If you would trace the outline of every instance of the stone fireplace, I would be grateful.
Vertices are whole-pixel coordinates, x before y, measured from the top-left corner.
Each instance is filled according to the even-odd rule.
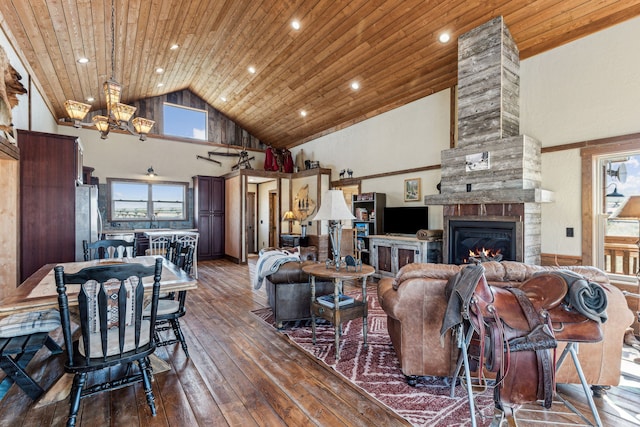
[[[511,260],[540,264],[541,203],[552,201],[552,193],[541,188],[541,142],[525,135],[519,135],[519,51],[501,16],[461,36],[458,42],[458,146],[441,152],[441,194],[424,196],[425,205],[443,205],[444,220],[443,239],[443,254],[445,263],[462,263],[458,250],[474,239],[499,240]],[[471,235],[464,244],[460,242],[460,231],[454,227],[461,222]],[[510,243],[506,244],[505,223],[509,223]],[[482,237],[483,229],[487,235]]]

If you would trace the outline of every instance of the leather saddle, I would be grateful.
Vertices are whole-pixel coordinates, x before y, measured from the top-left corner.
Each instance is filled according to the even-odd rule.
[[[449,281],[446,291],[449,298],[447,314],[459,309],[462,317],[470,322],[478,336],[477,357],[479,364],[478,375],[482,376],[482,367],[497,374],[494,395],[496,407],[504,411],[507,416],[512,415],[515,405],[543,400],[545,407],[550,408],[555,388],[555,350],[558,340],[588,342],[596,342],[602,339],[601,321],[606,320],[606,295],[599,285],[586,281],[583,277],[566,270],[538,273],[517,288],[492,286],[487,283],[482,265],[468,266]],[[457,321],[444,318],[442,332]]]

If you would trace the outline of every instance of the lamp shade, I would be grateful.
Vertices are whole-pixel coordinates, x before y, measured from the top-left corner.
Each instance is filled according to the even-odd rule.
[[[143,135],[148,134],[155,123],[155,121],[144,118],[138,117],[137,117],[132,120],[132,123],[134,127],[136,132]]]
[[[108,109],[112,109],[115,104],[120,102],[122,86],[112,78],[103,83],[103,88]]]
[[[135,112],[136,111],[136,107],[121,103],[117,102],[114,106],[113,104],[112,112],[116,120],[126,122],[128,122]]]
[[[94,124],[100,132],[107,132],[109,129],[109,122],[107,116],[98,115],[94,116],[92,120]]]
[[[320,207],[317,213],[311,221],[330,220],[334,221],[345,220],[351,220],[355,218],[347,207],[342,190],[329,190],[324,193]]]
[[[295,221],[296,219],[296,218],[295,214],[291,211],[286,211],[282,219],[282,221]]]
[[[91,105],[71,100],[67,100],[64,104],[68,115],[71,119],[78,120],[83,120],[87,114],[91,107]]]

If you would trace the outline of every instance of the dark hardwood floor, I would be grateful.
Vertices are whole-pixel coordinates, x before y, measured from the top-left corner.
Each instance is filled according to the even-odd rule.
[[[187,337],[191,359],[186,359],[179,345],[159,348],[155,354],[171,365],[171,370],[156,374],[153,386],[158,414],[152,418],[140,385],[103,393],[83,399],[78,419],[81,426],[308,426],[404,426],[408,423],[289,343],[287,338],[257,318],[250,311],[267,305],[265,289],[253,290],[250,279],[256,261],[250,261],[249,267],[220,260],[200,262],[198,266],[199,288],[188,293],[188,312],[181,322]],[[67,400],[39,407],[32,402],[14,385],[0,404],[0,426],[64,426],[68,409]],[[612,388],[606,396],[596,401],[605,426],[640,426],[640,382],[629,381],[624,386]],[[62,357],[48,358],[47,350],[40,350],[27,369],[44,388],[50,387],[63,372]],[[585,400],[576,386],[563,386],[571,401],[584,411]],[[550,419],[543,414],[534,416],[539,420]],[[103,375],[116,375],[115,370]]]

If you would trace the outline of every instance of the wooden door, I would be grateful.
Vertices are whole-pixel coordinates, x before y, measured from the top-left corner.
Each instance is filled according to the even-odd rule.
[[[398,263],[398,267],[397,265],[398,270],[405,265],[415,262],[415,248],[403,248],[397,247]]]
[[[77,141],[75,137],[19,130],[18,136],[20,155],[20,283],[45,264],[75,261],[75,217],[77,165],[76,160]]]
[[[378,245],[375,249],[377,252],[377,270],[388,273],[392,273],[392,250],[391,246],[386,246]]]
[[[278,245],[279,241],[278,229],[279,219],[278,210],[278,194],[274,191],[270,191],[269,194],[269,247],[274,247]]]
[[[216,259],[220,258],[224,256],[224,218],[225,214],[224,195],[225,190],[224,179],[220,177],[200,176],[194,177],[194,197],[195,225],[200,235],[198,243],[198,253],[197,257],[199,260]]]
[[[247,192],[246,205],[247,206],[246,213],[246,220],[247,228],[246,232],[247,248],[247,253],[256,253],[256,237],[255,233],[256,227],[256,211],[255,207],[256,195],[254,192]]]

